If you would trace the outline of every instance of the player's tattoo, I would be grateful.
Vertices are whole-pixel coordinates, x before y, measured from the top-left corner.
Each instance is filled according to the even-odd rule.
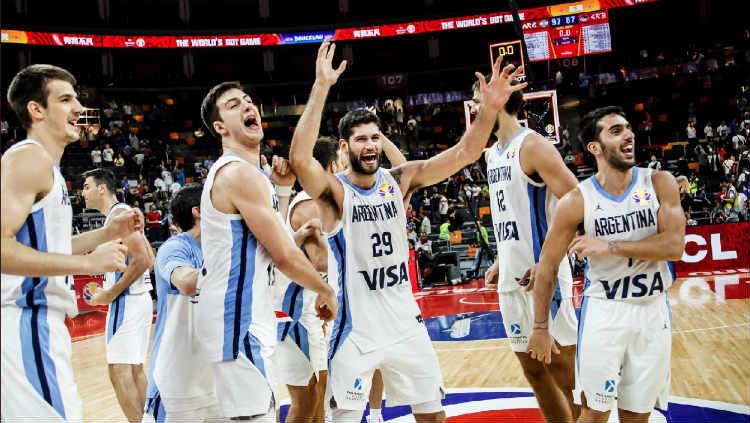
[[[401,184],[401,178],[403,171],[402,167],[400,165],[399,167],[393,168],[389,170],[392,176],[393,176],[397,183]]]

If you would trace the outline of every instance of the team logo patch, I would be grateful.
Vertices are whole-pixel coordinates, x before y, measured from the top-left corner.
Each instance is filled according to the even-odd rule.
[[[511,334],[517,336],[521,334],[521,329],[519,324],[511,324],[510,328]]]
[[[378,195],[387,200],[389,200],[395,197],[395,188],[391,185],[385,182],[382,182],[378,188]]]
[[[89,282],[83,286],[82,292],[82,296],[87,305],[88,304],[91,305],[91,300],[94,294],[99,287],[98,283],[93,282]]]
[[[615,381],[611,379],[607,380],[606,380],[604,384],[604,388],[605,392],[609,393],[613,393],[615,390]]]
[[[634,192],[633,197],[633,198],[637,204],[641,205],[645,205],[649,202],[651,198],[651,194],[647,191],[643,189],[639,189]]]
[[[506,154],[506,159],[511,159],[515,157],[515,149],[511,148]]]

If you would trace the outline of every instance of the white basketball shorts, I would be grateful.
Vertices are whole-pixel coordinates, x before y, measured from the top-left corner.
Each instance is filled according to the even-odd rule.
[[[143,364],[146,358],[153,315],[153,304],[150,294],[146,292],[141,294],[122,295],[110,304],[106,320],[106,351],[108,364]]]
[[[534,304],[533,293],[522,289],[514,291],[499,293],[499,303],[504,327],[509,340],[512,351],[517,352],[525,352],[533,330],[534,320]],[[562,346],[576,345],[577,340],[577,330],[578,324],[572,298],[553,299],[550,312],[550,335]]]

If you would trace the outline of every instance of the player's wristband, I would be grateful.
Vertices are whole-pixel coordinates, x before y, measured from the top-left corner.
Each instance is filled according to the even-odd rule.
[[[278,186],[275,186],[276,195],[280,197],[287,197],[291,196],[292,192],[292,186],[282,186],[276,185]]]

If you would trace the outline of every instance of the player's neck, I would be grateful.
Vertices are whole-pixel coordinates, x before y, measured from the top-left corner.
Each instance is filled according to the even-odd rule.
[[[370,189],[375,183],[377,179],[377,172],[370,174],[366,174],[354,171],[350,168],[345,175],[353,184],[360,188],[365,189]]]
[[[495,134],[501,147],[504,147],[522,128],[522,127],[516,118],[509,115],[505,113],[500,113],[499,123],[499,127]]]
[[[100,213],[106,216],[109,212],[113,206],[119,202],[116,197],[112,196],[103,200],[99,209],[98,210]]]
[[[230,153],[240,157],[253,165],[260,166],[260,150],[259,145],[247,145],[236,142],[232,140],[223,139],[222,142],[222,147],[225,154]]]
[[[33,127],[28,130],[27,138],[39,142],[46,150],[53,160],[54,164],[59,166],[67,142],[64,141],[54,140],[43,128]]]
[[[596,180],[603,189],[614,196],[619,196],[626,192],[632,182],[633,174],[633,167],[624,172],[608,166],[600,166],[599,170],[595,176]]]
[[[194,226],[185,233],[187,233],[195,239],[200,245],[201,241],[201,229],[200,222],[196,221]]]

